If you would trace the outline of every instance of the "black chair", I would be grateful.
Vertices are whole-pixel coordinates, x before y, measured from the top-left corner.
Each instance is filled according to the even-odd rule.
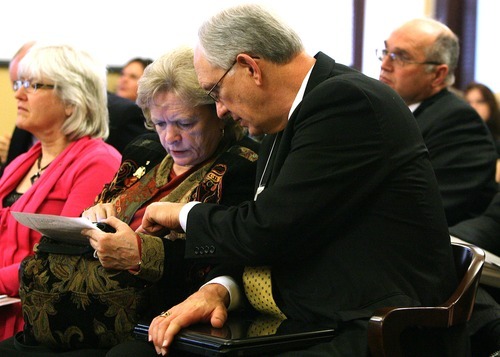
[[[387,356],[394,357],[403,356],[403,349],[401,343],[401,337],[404,331],[410,328],[448,329],[461,324],[465,324],[470,318],[473,308],[476,294],[485,258],[485,254],[483,250],[473,245],[460,243],[452,243],[454,258],[459,284],[452,296],[442,305],[431,307],[388,307],[377,310],[370,319],[368,327],[368,344],[372,357]]]

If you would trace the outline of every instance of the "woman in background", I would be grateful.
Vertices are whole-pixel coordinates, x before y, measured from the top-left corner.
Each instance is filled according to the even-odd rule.
[[[464,92],[464,98],[478,113],[485,122],[493,137],[495,142],[499,160],[497,160],[496,181],[500,183],[500,111],[498,102],[492,90],[487,86],[481,83],[471,82],[466,88]]]
[[[120,163],[121,155],[112,147],[102,141],[109,135],[106,93],[106,68],[96,62],[87,54],[66,45],[52,46],[37,46],[31,48],[19,65],[17,80],[13,86],[18,108],[16,126],[30,132],[38,141],[29,151],[19,156],[6,167],[0,182],[0,294],[18,297],[19,285],[19,265],[23,258],[33,253],[33,246],[41,239],[40,234],[18,223],[9,212],[13,211],[78,217],[84,209],[90,206],[107,181],[111,180]],[[0,307],[0,340],[6,339],[22,329],[23,323],[20,303]]]
[[[145,69],[153,61],[148,58],[144,58],[136,57],[127,62],[126,65],[122,68],[120,76],[118,80],[118,84],[116,94],[121,97],[129,99],[135,102],[137,98],[138,82],[142,75]]]

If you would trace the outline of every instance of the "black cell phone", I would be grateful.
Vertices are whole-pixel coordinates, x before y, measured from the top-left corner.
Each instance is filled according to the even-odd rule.
[[[111,226],[110,225],[103,222],[98,222],[97,224],[96,222],[96,227],[105,232],[110,233],[115,233],[116,231],[116,229]]]

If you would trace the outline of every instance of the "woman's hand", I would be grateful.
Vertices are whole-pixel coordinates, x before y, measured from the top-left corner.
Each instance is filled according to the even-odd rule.
[[[86,218],[93,222],[99,222],[109,217],[116,217],[116,212],[114,204],[110,203],[99,203],[89,208],[82,213],[82,217]]]
[[[166,355],[174,339],[174,337],[181,329],[193,324],[202,322],[211,324],[213,328],[222,328],[227,319],[227,309],[226,307],[229,303],[229,294],[226,288],[219,284],[209,284],[194,293],[181,303],[175,306],[153,319],[149,328],[149,341],[153,343],[156,351],[159,354]]]
[[[165,235],[165,229],[177,231],[183,231],[179,219],[179,215],[182,208],[185,204],[183,203],[159,202],[150,204],[146,209],[141,226],[136,230],[139,232],[146,233],[152,235],[162,236]]]
[[[116,229],[116,233],[107,233],[97,229],[86,229],[82,231],[82,234],[88,237],[91,245],[95,250],[95,255],[100,261],[103,267],[107,269],[128,270],[136,270],[141,260],[139,253],[139,249],[137,235],[127,224],[115,217],[111,217],[101,222],[106,223]]]

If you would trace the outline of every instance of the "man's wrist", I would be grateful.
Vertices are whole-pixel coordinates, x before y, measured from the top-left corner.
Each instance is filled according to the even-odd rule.
[[[184,232],[186,232],[187,222],[187,218],[191,208],[200,203],[201,202],[196,201],[193,201],[186,203],[181,209],[179,213],[179,223],[182,228]]]
[[[236,309],[240,306],[241,302],[241,294],[240,289],[238,285],[234,280],[234,279],[229,276],[220,276],[211,280],[203,285],[200,289],[207,285],[212,284],[218,284],[223,286],[228,291],[229,297],[229,302],[227,306],[228,312]]]

